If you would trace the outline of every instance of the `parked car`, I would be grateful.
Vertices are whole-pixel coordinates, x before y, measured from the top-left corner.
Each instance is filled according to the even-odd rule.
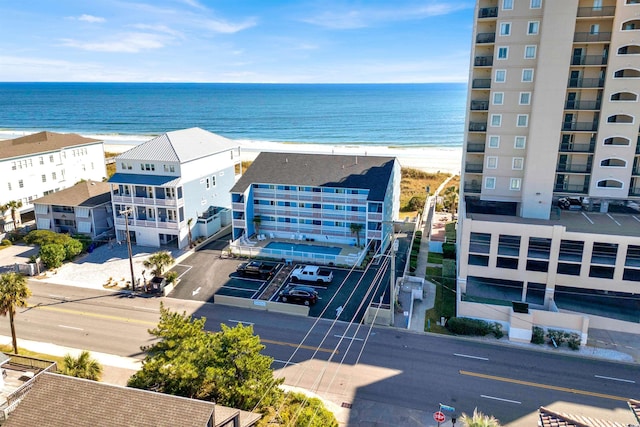
[[[330,283],[333,279],[333,275],[330,269],[315,266],[306,265],[308,266],[299,266],[294,269],[291,274],[291,280],[294,282],[305,281],[309,282],[326,283]]]
[[[582,198],[574,197],[563,197],[558,200],[558,205],[561,209],[570,210],[581,210],[583,202]]]
[[[311,287],[307,286],[290,286],[281,291],[279,295],[281,301],[286,303],[288,302],[302,304],[309,306],[315,304],[318,300],[318,292]]]
[[[265,280],[269,279],[274,276],[277,269],[278,264],[274,263],[258,261],[251,261],[251,262],[239,264],[236,270],[237,273],[244,277],[252,277],[259,278]]]

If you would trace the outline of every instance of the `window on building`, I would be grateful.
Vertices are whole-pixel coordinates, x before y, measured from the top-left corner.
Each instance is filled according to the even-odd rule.
[[[42,182],[45,183],[46,181],[46,175],[44,174],[42,174],[41,177]]]
[[[52,180],[56,180],[57,179],[57,175],[56,172],[52,172]]]
[[[216,179],[215,175],[211,177],[211,183],[212,187],[215,187],[216,185]]]
[[[519,100],[519,104],[522,105],[530,105],[531,93],[532,92],[520,92]]]
[[[508,47],[499,47],[498,50],[497,59],[502,60],[504,60],[508,59]]]
[[[524,162],[524,158],[520,157],[514,157],[512,160],[512,169],[515,170],[522,170],[523,168]]]
[[[39,158],[39,164],[42,165],[44,164],[44,159],[41,155]]]
[[[492,135],[494,136],[489,136],[489,142],[488,144],[489,148],[499,148],[500,142],[500,136],[498,136]]]
[[[503,0],[502,5],[502,9],[505,10],[512,10],[513,8],[513,0]]]
[[[54,161],[54,156],[52,155],[49,156],[50,163],[53,163]]]
[[[539,21],[530,21],[529,23],[528,21],[527,34],[530,35],[537,35],[539,31]]]
[[[19,184],[19,188],[24,188],[24,185],[23,180],[19,180],[18,183]]]
[[[599,29],[600,25],[598,24],[593,24],[590,27],[590,31],[588,32],[592,35],[600,34],[599,33]]]
[[[211,181],[209,177],[205,178],[205,183],[206,189],[210,189],[211,187]]]
[[[12,190],[12,186],[10,182],[8,182],[8,190],[11,191]]]
[[[542,7],[542,0],[531,0],[530,3],[530,8],[533,9],[538,9]]]
[[[509,22],[504,22],[500,24],[500,35],[503,36],[509,36],[510,34],[511,27],[511,23]]]
[[[489,254],[491,245],[491,234],[487,233],[470,232],[470,238],[469,251],[476,253]]]
[[[495,189],[496,183],[496,178],[494,177],[485,177],[485,189]]]
[[[521,178],[511,178],[510,181],[510,190],[515,191],[519,191],[521,188]]]
[[[502,116],[501,114],[492,114],[491,117],[491,126],[494,127],[499,127],[501,126],[501,122]]]
[[[504,83],[506,80],[506,70],[496,70],[495,75],[495,82],[500,83]]]
[[[522,82],[532,82],[533,80],[534,69],[523,69],[522,74]]]
[[[529,45],[525,47],[525,51],[524,58],[527,59],[535,59],[536,55],[536,46],[534,45]]]
[[[517,126],[520,127],[527,127],[528,125],[528,114],[520,114],[518,115],[517,116]]]
[[[503,103],[504,93],[502,92],[494,92],[493,97],[493,104],[496,105],[502,105]]]
[[[524,136],[516,136],[514,140],[514,148],[519,149],[524,149],[526,145],[526,137]]]
[[[487,169],[496,169],[498,165],[498,157],[492,156],[488,156],[486,161]]]
[[[12,162],[12,170],[16,170],[17,169],[16,162]]]

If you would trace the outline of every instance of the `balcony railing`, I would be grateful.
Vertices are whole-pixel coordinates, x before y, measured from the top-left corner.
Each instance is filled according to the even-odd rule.
[[[467,149],[466,151],[470,153],[484,153],[485,151],[485,144],[483,143],[467,143]]]
[[[241,211],[244,210],[245,206],[245,204],[243,203],[234,202],[233,204],[232,202],[232,209],[237,211]]]
[[[630,188],[629,193],[628,195],[631,196],[635,197],[640,196],[640,188]]]
[[[590,173],[591,171],[591,165],[583,164],[578,164],[574,165],[568,164],[558,164],[557,167],[556,171],[558,172],[577,173]]]
[[[467,193],[480,193],[481,191],[481,186],[477,184],[465,184],[464,187],[464,192]]]
[[[492,66],[493,64],[493,56],[476,56],[474,60],[474,66],[479,66],[477,67],[486,66]]]
[[[559,149],[560,152],[588,153],[593,153],[595,148],[595,144],[587,144],[565,143],[561,143]]]
[[[570,78],[568,81],[568,88],[599,88],[604,87],[604,79],[598,78]]]
[[[615,6],[608,6],[604,7],[578,7],[577,17],[597,17],[614,16],[615,12]]]
[[[469,163],[465,164],[465,172],[472,173],[482,173],[483,169],[483,164],[481,163]]]
[[[476,132],[486,132],[487,126],[487,122],[470,122],[469,125],[469,131]]]
[[[498,7],[484,7],[486,8],[481,8],[479,9],[478,18],[482,19],[483,18],[496,18],[498,15]]]
[[[605,42],[610,41],[611,37],[611,32],[601,32],[597,33],[585,32],[575,32],[574,35],[574,42]]]
[[[640,165],[636,166],[632,169],[632,175],[636,175],[636,176],[640,175]]]
[[[473,79],[472,84],[472,88],[475,89],[481,89],[490,88],[491,86],[491,79]]]
[[[562,131],[588,131],[593,132],[597,131],[598,127],[598,122],[564,122],[562,125]]]
[[[585,194],[588,192],[588,186],[586,185],[570,185],[566,184],[568,185],[556,185],[554,188],[554,192],[568,193],[572,193]]]
[[[607,65],[607,57],[602,55],[583,55],[581,56],[573,56],[572,59],[571,65],[577,66],[580,65]]]
[[[495,32],[491,33],[478,33],[476,37],[476,43],[480,44],[493,43],[495,42]]]
[[[489,109],[489,101],[472,100],[471,102],[470,109],[473,110],[480,110],[485,111]]]
[[[565,109],[572,110],[599,110],[601,107],[601,101],[584,101],[568,100],[565,105]]]

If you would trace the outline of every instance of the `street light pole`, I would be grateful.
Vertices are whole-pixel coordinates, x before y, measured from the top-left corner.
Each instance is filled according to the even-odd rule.
[[[126,239],[127,243],[128,252],[130,268],[132,293],[136,292],[135,291],[135,279],[133,266],[132,255],[131,241],[130,237],[128,224],[129,222],[129,215],[133,213],[133,208],[129,207],[119,212],[120,214],[125,216]]]
[[[395,232],[396,231],[392,230],[391,245],[391,260],[390,281],[391,281],[390,285],[391,299],[390,297],[391,311],[391,326],[395,326],[395,288],[396,284],[395,273],[396,266],[395,257],[396,247]]]

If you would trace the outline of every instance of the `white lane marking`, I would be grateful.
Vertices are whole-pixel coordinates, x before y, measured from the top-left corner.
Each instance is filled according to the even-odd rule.
[[[621,224],[616,220],[608,213],[607,212],[607,216],[619,226],[621,226]]]
[[[183,278],[181,277],[183,276],[193,268],[193,266],[179,265],[183,267],[188,267],[184,272],[177,277],[177,279]]]
[[[606,376],[594,375],[594,377],[602,379],[606,379],[608,380],[624,382],[629,383],[635,383],[635,381],[633,380],[624,379],[620,378],[610,377]]]
[[[249,289],[237,287],[227,286],[226,285],[221,288],[226,289],[228,289],[241,291],[248,292],[254,292],[254,290],[253,289]]]
[[[81,331],[84,329],[82,328],[76,327],[64,325],[58,325],[59,327],[69,329],[77,330]]]
[[[337,334],[333,337],[347,339],[358,341],[364,341],[364,339],[360,338],[352,337],[348,336],[338,335]]]
[[[194,296],[198,294],[200,292],[201,288],[202,287],[199,287],[193,291],[192,292],[192,296]]]
[[[487,361],[489,360],[488,358],[464,354],[454,353],[454,356],[462,357],[467,358],[481,360]]]
[[[227,321],[235,323],[240,323],[244,325],[252,325],[256,324],[252,322],[248,322],[239,320],[230,319]]]
[[[289,365],[298,365],[298,363],[293,362],[289,362],[282,360],[275,359],[272,361],[283,364],[285,367]]]
[[[637,221],[640,222],[640,218],[639,218],[634,215],[631,216]]]
[[[585,214],[587,213],[581,212],[582,214],[587,220],[588,221],[593,225],[595,223]]]
[[[521,404],[521,402],[519,401],[512,400],[495,397],[486,395],[481,395],[481,397],[489,399],[501,401],[511,403],[517,404]]]
[[[148,310],[150,311],[159,312],[159,310],[155,308],[144,307],[140,306],[135,306],[133,307],[139,309],[144,310]]]

